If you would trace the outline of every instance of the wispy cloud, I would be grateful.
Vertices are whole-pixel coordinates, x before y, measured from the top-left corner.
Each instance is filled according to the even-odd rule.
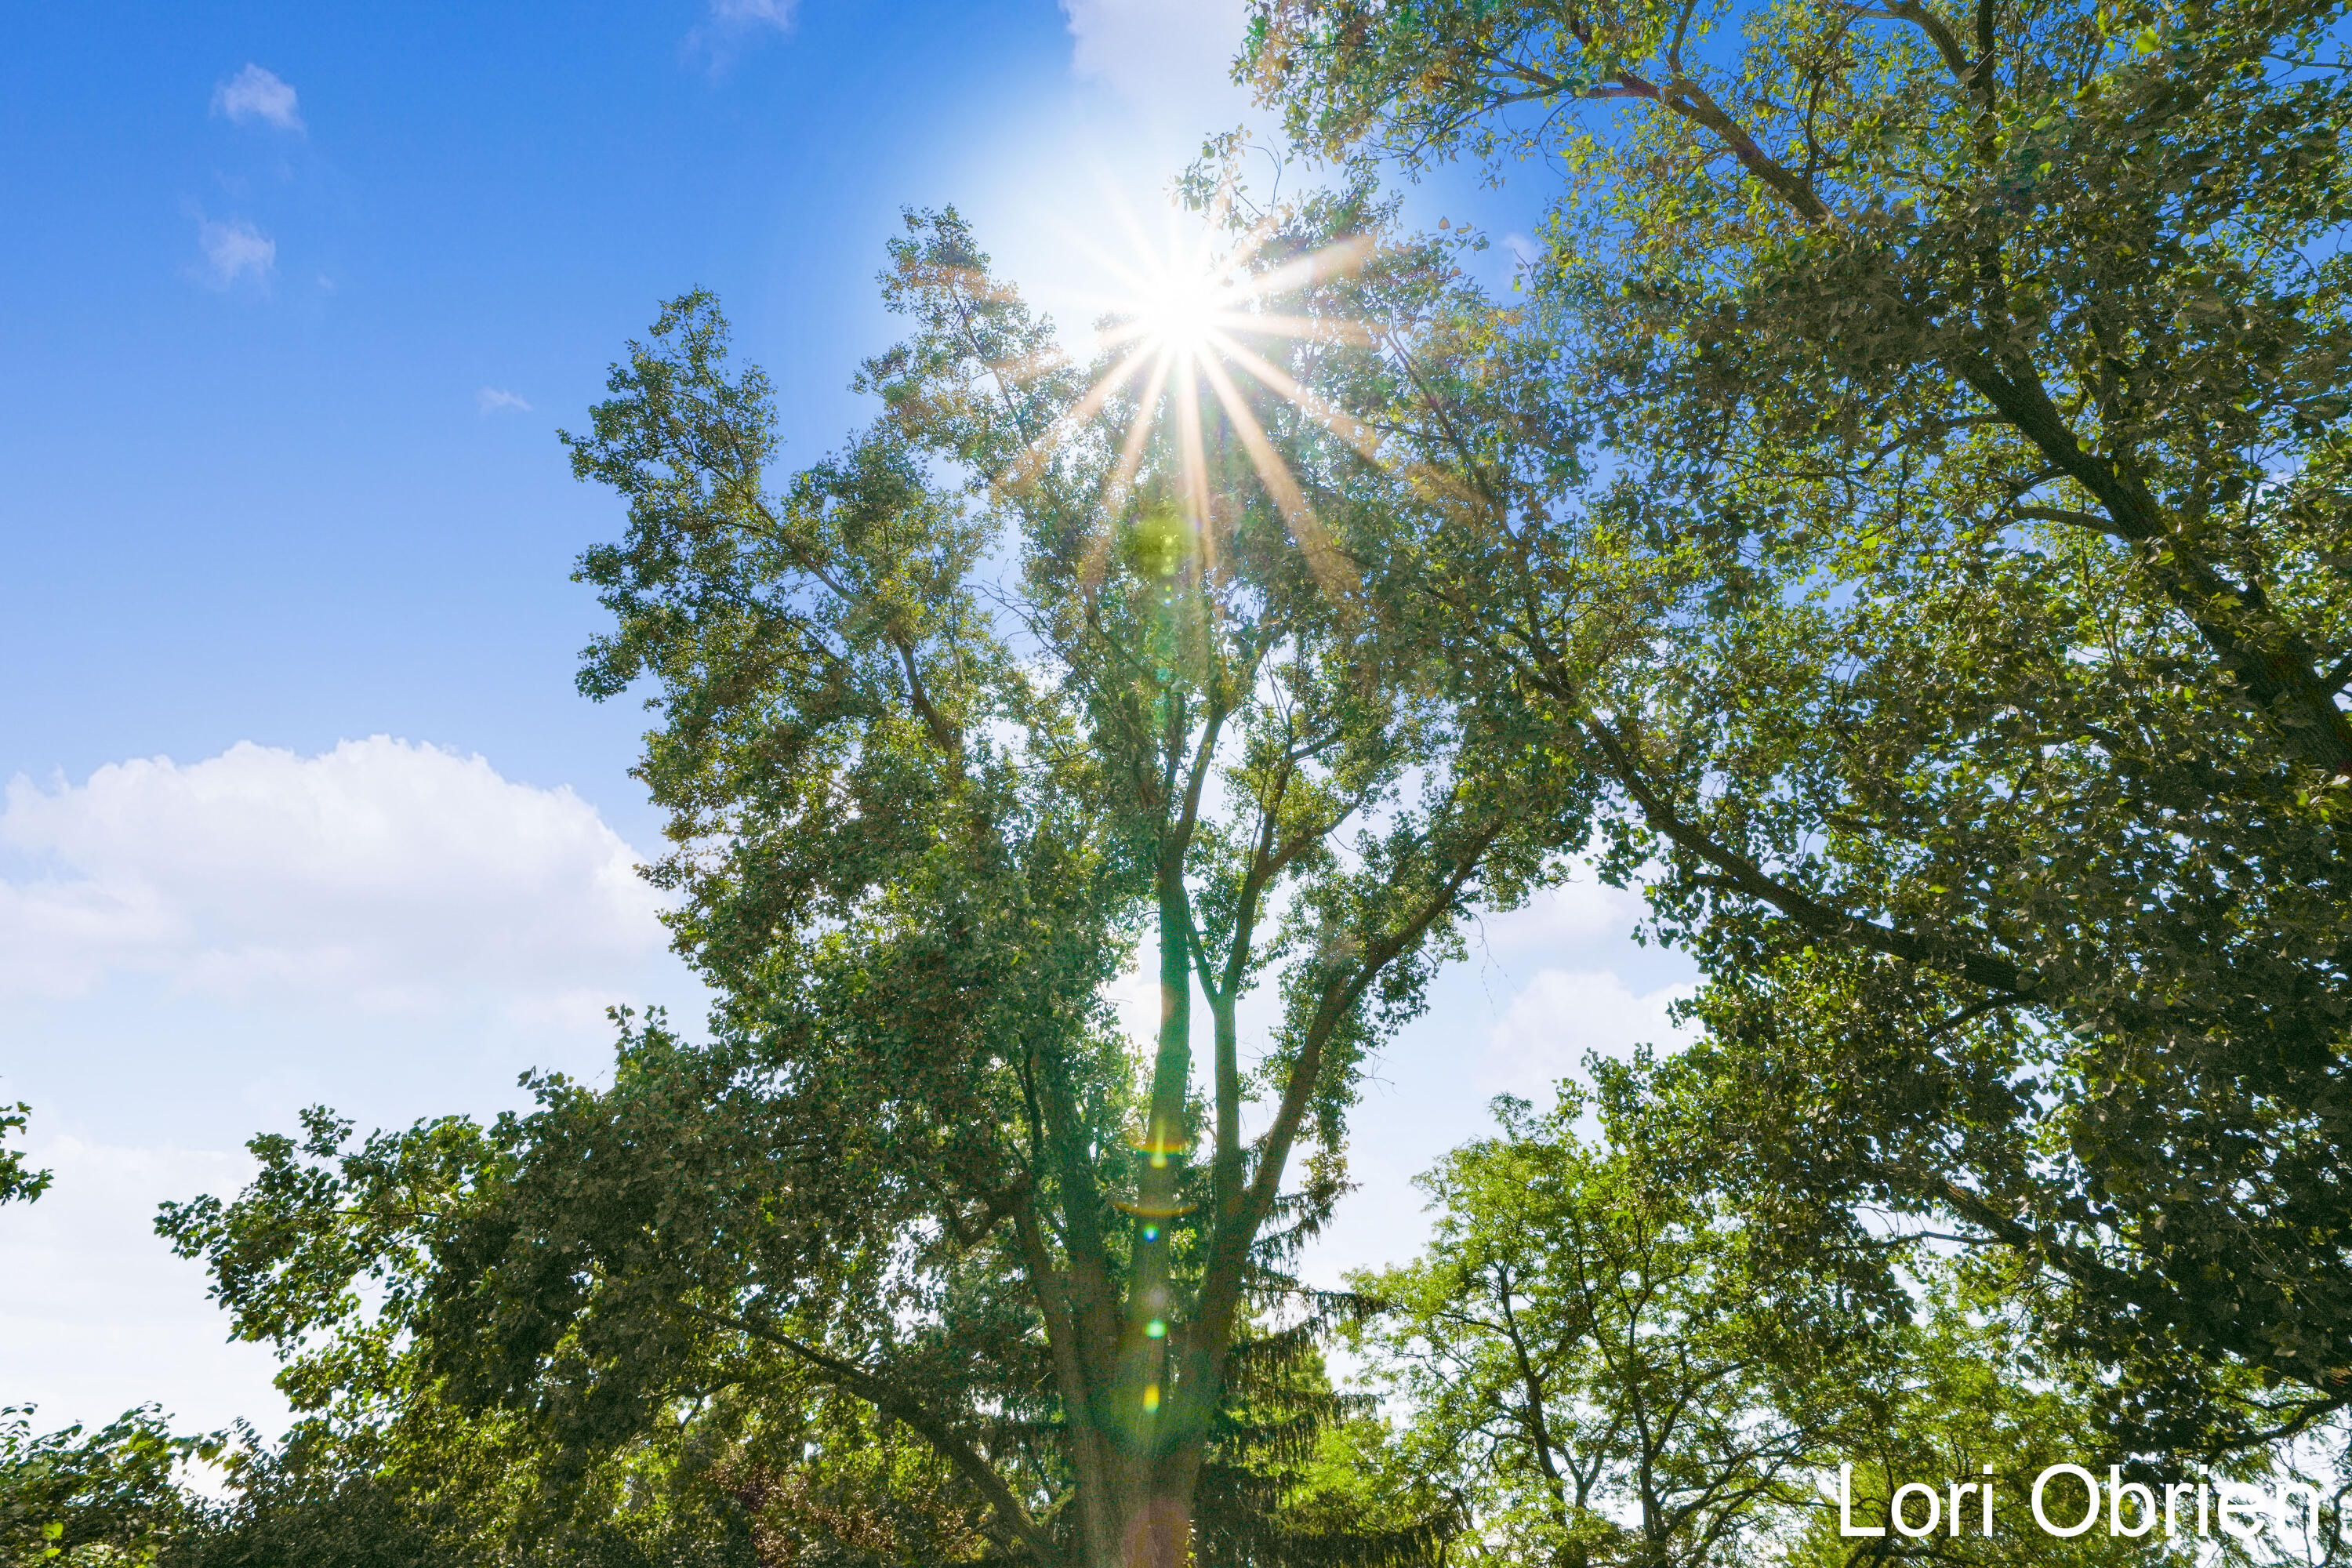
[[[1232,60],[1244,44],[1247,20],[1244,0],[1061,0],[1066,24],[1073,39],[1072,70],[1081,79],[1102,81],[1138,104],[1193,114],[1222,113],[1244,101],[1229,79]]]
[[[476,395],[479,412],[485,416],[499,411],[531,412],[533,407],[521,395],[504,389],[486,385],[479,388]]]
[[[224,115],[235,125],[259,121],[284,131],[299,133],[305,132],[295,89],[268,69],[248,61],[238,73],[217,87],[213,100],[214,112]]]
[[[709,16],[712,22],[724,26],[767,26],[782,30],[789,27],[795,6],[794,0],[710,0]]]
[[[277,243],[243,218],[219,222],[199,217],[197,240],[202,258],[199,279],[224,290],[247,277],[265,283],[276,266]]]
[[[763,34],[782,34],[791,30],[798,0],[708,0],[703,20],[691,28],[680,45],[681,59],[701,56],[713,74],[723,72],[743,47]]]

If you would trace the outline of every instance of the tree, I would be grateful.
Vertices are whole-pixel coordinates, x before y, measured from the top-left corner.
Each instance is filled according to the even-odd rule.
[[[2032,1481],[2053,1464],[2090,1467],[2104,1479],[2111,1463],[2130,1481],[2158,1488],[2189,1472],[2182,1463],[2148,1465],[2099,1429],[2095,1394],[2102,1370],[2087,1363],[2052,1355],[2014,1294],[2019,1274],[2002,1258],[1989,1268],[1915,1253],[1906,1268],[1914,1296],[1911,1312],[1885,1334],[1877,1378],[1861,1389],[1855,1415],[1817,1479],[1813,1505],[1780,1523],[1786,1542],[1779,1561],[1806,1568],[1850,1568],[1856,1561],[1925,1558],[1959,1564],[2070,1568],[2263,1560],[2228,1538],[2156,1531],[2143,1540],[2100,1528],[2069,1539],[2046,1533],[2030,1513]],[[1937,1529],[1907,1541],[1891,1519],[1899,1489],[1908,1485],[1933,1488],[1939,1496]],[[2211,1473],[2252,1481],[2277,1479],[2293,1462],[2284,1447],[2243,1452]],[[1909,1528],[1927,1525],[1925,1500],[1915,1491],[1901,1503]],[[1983,1529],[1985,1492],[1954,1490],[1958,1486],[1991,1488],[1992,1530]],[[1843,1532],[1847,1515],[1856,1526],[1885,1531],[1859,1539]],[[2275,1536],[2267,1545],[2284,1558],[2293,1551]],[[2126,1503],[2125,1523],[2141,1523]],[[2052,1517],[2065,1517],[2053,1496]]]
[[[15,1201],[31,1202],[37,1199],[49,1184],[53,1174],[46,1170],[35,1171],[26,1166],[23,1151],[0,1148],[0,1204]],[[0,1142],[26,1129],[31,1107],[22,1101],[0,1108]]]
[[[885,411],[848,448],[776,484],[768,381],[729,363],[727,326],[708,294],[674,300],[571,444],[575,469],[628,501],[628,537],[581,561],[615,623],[587,652],[582,687],[600,699],[650,686],[659,720],[637,773],[668,814],[677,942],[723,996],[708,1046],[630,1025],[610,1093],[547,1079],[529,1117],[428,1124],[359,1144],[322,1114],[306,1142],[262,1141],[263,1176],[233,1205],[205,1199],[166,1216],[184,1251],[206,1254],[240,1331],[296,1353],[289,1384],[314,1401],[365,1385],[363,1348],[399,1342],[436,1400],[508,1411],[571,1466],[728,1404],[748,1436],[809,1388],[850,1397],[917,1440],[970,1507],[984,1553],[1053,1563],[1127,1564],[1285,1560],[1281,1532],[1194,1510],[1213,1468],[1247,1458],[1229,1414],[1307,1342],[1280,1320],[1311,1309],[1280,1270],[1343,1188],[1345,1118],[1364,1058],[1412,1012],[1472,900],[1507,901],[1526,885],[1575,798],[1521,787],[1500,759],[1520,744],[1425,638],[1371,634],[1381,607],[1356,581],[1394,520],[1352,488],[1370,469],[1312,419],[1261,391],[1198,407],[1186,377],[1233,384],[1190,357],[1166,380],[1110,381],[1067,360],[950,212],[909,219],[883,289],[915,331],[860,376]],[[1342,195],[1252,235],[1269,308],[1312,323],[1325,272],[1312,253],[1378,216]],[[1116,1028],[1103,994],[1141,942],[1157,963],[1161,1025],[1142,1061]],[[1357,1541],[1301,1536],[1296,1561],[1396,1560],[1425,1549],[1433,1529],[1387,1521]],[[1267,343],[1293,377],[1357,347],[1314,330]],[[1244,1058],[1243,1007],[1265,996],[1265,1050]],[[361,1311],[352,1281],[372,1271],[385,1283],[381,1315]],[[1211,1026],[1197,1096],[1194,998]]]
[[[212,1447],[208,1441],[173,1436],[152,1406],[133,1410],[92,1434],[78,1425],[36,1436],[31,1426],[31,1406],[0,1407],[0,1562],[15,1568],[51,1563],[61,1567],[142,1562],[184,1515],[187,1499],[175,1483],[174,1471],[191,1456]]]
[[[2109,1415],[2148,1447],[2210,1451],[2291,1432],[2352,1401],[2347,1052],[2352,575],[2347,575],[2347,218],[2352,216],[2351,109],[2333,4],[1788,2],[1763,5],[1257,0],[1245,67],[1309,149],[1414,166],[1459,154],[1564,170],[1522,304],[1435,295],[1386,326],[1393,374],[1332,390],[1380,440],[1437,526],[1410,562],[1484,681],[1522,692],[1559,766],[1606,786],[1610,873],[1647,879],[1655,934],[1687,943],[1703,966],[1705,1040],[1648,1085],[1661,1135],[1764,1206],[1884,1206],[2031,1263],[2046,1331],[2118,1371]]]
[[[2049,1464],[2126,1461],[2095,1430],[2088,1399],[2096,1368],[2042,1355],[2005,1291],[2015,1280],[1885,1233],[1838,1237],[1833,1269],[1785,1267],[1785,1246],[1745,1222],[1730,1194],[1664,1178],[1621,1097],[1603,1100],[1598,1137],[1584,1131],[1592,1100],[1571,1087],[1546,1114],[1509,1097],[1496,1102],[1500,1133],[1454,1150],[1422,1179],[1437,1217],[1421,1258],[1353,1280],[1380,1308],[1352,1338],[1370,1372],[1412,1415],[1402,1439],[1407,1464],[1461,1490],[1471,1517],[1459,1548],[1464,1561],[1643,1566],[1787,1563],[1840,1564],[1898,1554],[1960,1563],[2099,1563],[2195,1555],[2191,1539],[2053,1538],[2030,1524],[2020,1488]],[[1889,1500],[1906,1484],[1934,1489],[1943,1525],[1916,1541],[1888,1529]],[[1970,1492],[1964,1516],[1948,1511],[1955,1485],[1976,1487],[1995,1475],[1995,1528],[1988,1534]],[[2262,1454],[2232,1473],[2251,1475],[2283,1456]],[[1841,1534],[1848,1521],[1880,1536]],[[1924,1523],[1915,1491],[1906,1519]]]
[[[1502,1134],[1456,1149],[1421,1180],[1439,1216],[1425,1255],[1406,1266],[1356,1276],[1354,1288],[1385,1307],[1356,1337],[1377,1372],[1413,1413],[1407,1447],[1427,1473],[1448,1476],[1476,1501],[1477,1537],[1497,1561],[1665,1565],[1764,1560],[1788,1520],[1817,1506],[1816,1473],[1885,1405],[1867,1395],[1883,1373],[1871,1313],[1898,1318],[1907,1301],[1885,1276],[1883,1251],[1848,1276],[1793,1277],[1770,1270],[1717,1194],[1660,1183],[1633,1151],[1585,1143],[1574,1131],[1587,1102],[1572,1092],[1544,1116],[1521,1100],[1497,1101]]]

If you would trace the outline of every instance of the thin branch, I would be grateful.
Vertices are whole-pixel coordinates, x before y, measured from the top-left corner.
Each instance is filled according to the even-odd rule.
[[[1965,88],[1972,87],[1976,69],[1950,25],[1927,6],[1906,0],[1888,0],[1877,5],[1850,5],[1847,8],[1853,16],[1905,21],[1917,27],[1930,38],[1958,85]]]
[[[1055,1542],[1036,1523],[986,1458],[946,1422],[926,1408],[914,1395],[866,1369],[774,1329],[735,1316],[681,1303],[683,1310],[708,1322],[752,1336],[787,1351],[832,1383],[920,1435],[982,1493],[1002,1525],[1042,1563],[1052,1563],[1059,1558]]]

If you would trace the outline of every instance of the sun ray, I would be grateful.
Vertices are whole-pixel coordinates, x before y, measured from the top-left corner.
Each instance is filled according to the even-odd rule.
[[[1338,342],[1351,346],[1368,347],[1376,344],[1375,335],[1363,324],[1339,318],[1306,316],[1269,311],[1222,313],[1215,325],[1227,331],[1240,331],[1254,335]]]
[[[1262,276],[1247,274],[1245,269],[1276,229],[1272,216],[1261,218],[1244,232],[1223,255],[1213,259],[1213,278],[1218,279],[1239,279],[1238,287],[1245,287],[1255,294],[1265,292]]]
[[[1151,430],[1151,412],[1163,397],[1171,367],[1171,357],[1163,352],[1157,355],[1151,375],[1126,434],[1118,461],[1105,489],[1104,521],[1093,532],[1081,581],[1089,593],[1099,587],[1107,571],[1110,540],[1117,518],[1123,513]]]
[[[1194,355],[1188,347],[1176,350],[1180,368],[1186,373],[1177,384],[1179,437],[1188,509],[1201,553],[1203,582],[1213,574],[1215,563],[1214,532],[1203,432],[1198,393],[1199,380]]]
[[[1071,433],[1088,423],[1144,363],[1151,359],[1153,351],[1148,346],[1134,352],[1095,383],[1082,398],[1028,445],[1010,472],[1009,481],[1017,488],[1034,480],[1057,448],[1068,439]]]
[[[1370,430],[1306,387],[1278,367],[1224,333],[1212,339],[1223,353],[1272,390],[1302,409],[1370,460],[1385,461]]]
[[[1204,581],[1218,570],[1221,517],[1202,403],[1203,386],[1226,416],[1223,422],[1325,592],[1342,598],[1360,587],[1353,567],[1335,543],[1234,377],[1244,374],[1377,461],[1379,447],[1371,433],[1318,396],[1269,358],[1238,340],[1376,347],[1372,333],[1356,322],[1278,305],[1283,297],[1360,268],[1371,250],[1368,240],[1348,239],[1253,270],[1282,226],[1276,214],[1245,225],[1229,223],[1229,193],[1221,193],[1203,224],[1185,233],[1181,214],[1171,210],[1166,245],[1150,246],[1133,211],[1115,197],[1105,205],[1134,250],[1133,260],[1110,255],[1085,236],[1071,235],[1072,247],[1099,263],[1119,294],[1102,298],[1106,310],[1092,342],[1108,366],[1045,438],[1057,443],[1100,416],[1112,398],[1144,380],[1102,494],[1103,521],[1088,542],[1080,571],[1087,592],[1097,589],[1108,573],[1113,535],[1133,503],[1135,488],[1156,430],[1169,437],[1167,478],[1192,534]]]
[[[1369,427],[1313,393],[1279,368],[1228,337],[1219,337],[1215,345],[1227,356],[1347,443],[1369,462],[1382,468],[1395,467]],[[1408,478],[1459,500],[1476,503],[1479,500],[1461,479],[1428,464],[1416,462],[1406,464],[1401,471]]]
[[[1327,593],[1340,598],[1360,584],[1350,563],[1337,550],[1299,486],[1223,365],[1212,358],[1202,358],[1202,370],[1239,435],[1255,468],[1283,516],[1310,570]]]
[[[1336,276],[1359,270],[1371,254],[1370,241],[1359,237],[1336,242],[1285,263],[1253,279],[1256,292],[1262,295],[1278,294]]]

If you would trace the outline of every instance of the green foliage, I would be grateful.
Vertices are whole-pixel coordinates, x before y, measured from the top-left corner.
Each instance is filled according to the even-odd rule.
[[[31,1406],[0,1407],[0,1563],[11,1568],[144,1563],[184,1513],[186,1500],[175,1483],[175,1469],[191,1457],[215,1446],[205,1440],[173,1436],[163,1419],[152,1406],[132,1411],[92,1433],[76,1426],[36,1436],[31,1426]]]
[[[1300,1308],[1283,1268],[1344,1188],[1344,1125],[1365,1055],[1412,1014],[1471,903],[1517,897],[1580,803],[1496,765],[1519,744],[1427,639],[1380,637],[1356,567],[1393,531],[1375,470],[1302,411],[1261,394],[1249,416],[1299,486],[1284,499],[1260,489],[1233,412],[1205,410],[1197,472],[1135,394],[1088,397],[1105,366],[1070,363],[950,213],[911,217],[882,282],[911,335],[863,371],[882,415],[842,452],[779,480],[767,380],[730,362],[725,321],[707,294],[676,300],[614,374],[572,461],[628,504],[626,537],[581,559],[614,625],[585,652],[581,685],[592,697],[645,690],[658,720],[637,773],[667,815],[677,942],[722,996],[706,1044],[627,1021],[611,1089],[540,1079],[537,1109],[486,1126],[449,1120],[364,1139],[317,1111],[303,1140],[257,1140],[262,1173],[240,1198],[172,1207],[163,1223],[184,1254],[206,1258],[240,1333],[280,1345],[289,1394],[352,1450],[425,1485],[470,1487],[515,1542],[545,1542],[609,1513],[628,1485],[707,1489],[740,1475],[757,1529],[897,1560],[1124,1563],[1135,1539],[1200,1540],[1235,1562],[1389,1562],[1433,1547],[1436,1514],[1378,1510],[1351,1535],[1331,1491],[1311,1530],[1276,1518],[1302,1484],[1252,1468],[1249,1380],[1312,1351],[1306,1334],[1244,1332]],[[1163,1024],[1148,1047],[1118,1035],[1104,991],[1149,937],[1158,948]],[[1379,217],[1343,196],[1268,228],[1256,264],[1274,269]],[[812,1469],[814,1433],[848,1419],[887,1465]],[[1243,1059],[1237,1008],[1255,990],[1275,1004],[1265,1050]],[[1291,1388],[1294,1436],[1334,1414]],[[1194,1094],[1194,1003],[1213,1040]],[[1310,336],[1291,348],[1295,374],[1333,351]]]
[[[446,1119],[353,1142],[349,1124],[310,1112],[306,1141],[256,1139],[262,1173],[234,1205],[209,1198],[166,1208],[166,1233],[211,1258],[219,1292],[255,1337],[276,1337],[290,1354],[280,1385],[311,1417],[255,1504],[220,1525],[236,1540],[310,1529],[348,1506],[377,1518],[383,1499],[428,1498],[436,1522],[401,1526],[493,1556],[679,1551],[677,1537],[722,1539],[773,1514],[789,1533],[796,1493],[772,1479],[815,1453],[892,1454],[878,1474],[863,1459],[814,1466],[831,1513],[849,1521],[887,1510],[889,1497],[939,1492],[946,1478],[845,1415],[775,1340],[748,1334],[724,1309],[769,1269],[791,1279],[833,1226],[860,1226],[867,1245],[808,1279],[802,1320],[815,1329],[887,1284],[892,1215],[836,1145],[814,1147],[753,1088],[771,1063],[684,1047],[659,1023],[625,1016],[614,1087],[600,1093],[556,1077],[537,1081],[538,1109],[483,1125]],[[920,1510],[930,1531],[892,1560],[960,1561],[971,1552],[931,1550],[969,1531],[961,1504]]]
[[[1704,970],[1705,1044],[1643,1080],[1658,1146],[1687,1156],[1668,1181],[1722,1181],[1795,1248],[1826,1211],[1892,1210],[2011,1250],[2053,1342],[2116,1370],[2100,1400],[2119,1437],[2157,1451],[2254,1446],[2352,1402],[2352,1285],[2347,1060],[2352,593],[2345,494],[2352,91],[2336,54],[2341,6],[1991,0],[1961,16],[1930,4],[1535,5],[1260,0],[1247,65],[1306,143],[1340,156],[1543,158],[1565,175],[1515,307],[1433,289],[1391,315],[1398,372],[1335,389],[1385,439],[1391,468],[1430,524],[1411,570],[1450,621],[1458,658],[1527,700],[1548,763],[1610,792],[1604,867],[1648,886],[1654,936],[1688,945]]]
[[[2032,1479],[2051,1465],[2122,1466],[2130,1477],[2177,1479],[2194,1471],[2176,1458],[2151,1465],[2118,1449],[2096,1422],[2097,1368],[2048,1355],[2010,1293],[2015,1272],[1999,1264],[1957,1265],[1923,1257],[1914,1260],[1916,1300],[1911,1314],[1886,1333],[1878,1376],[1855,1390],[1855,1412],[1833,1453],[1822,1454],[1813,1505],[1783,1524],[1789,1563],[1829,1568],[1852,1563],[1858,1542],[1840,1533],[1833,1466],[1848,1464],[1853,1522],[1889,1531],[1870,1548],[1891,1555],[1904,1550],[1887,1518],[1895,1489],[1913,1482],[1936,1488],[1946,1509],[1931,1548],[1941,1560],[1965,1564],[2071,1565],[2185,1564],[2204,1556],[2216,1543],[2189,1536],[2137,1540],[2099,1529],[2074,1538],[2052,1537],[2032,1521],[2029,1500]],[[1982,1533],[1982,1494],[1962,1494],[1955,1531],[1951,1488],[1962,1483],[1994,1487],[1994,1531]],[[2266,1451],[2246,1455],[2230,1473],[2257,1476],[2287,1455]],[[2217,1556],[2243,1560],[2236,1542],[2222,1541]],[[1916,1493],[1907,1504],[1913,1527],[1924,1524]]]
[[[155,1560],[160,1568],[427,1568],[431,1565],[484,1563],[494,1560],[456,1529],[433,1530],[413,1500],[374,1479],[362,1476],[324,1477],[289,1473],[276,1457],[258,1457],[246,1468],[235,1496],[224,1502],[195,1505],[187,1526],[174,1533]]]
[[[1622,1117],[1605,1119],[1622,1142],[1588,1140],[1586,1098],[1571,1091],[1548,1114],[1505,1099],[1500,1134],[1457,1149],[1423,1180],[1438,1215],[1429,1247],[1410,1265],[1357,1275],[1353,1282],[1378,1307],[1350,1335],[1370,1374],[1412,1417],[1397,1444],[1406,1471],[1462,1497],[1468,1521],[1448,1561],[1593,1565],[1848,1563],[1864,1555],[1925,1552],[1955,1563],[2107,1563],[2193,1555],[2194,1542],[2047,1536],[2030,1521],[2020,1483],[2051,1463],[2133,1463],[2097,1430],[2086,1395],[2097,1369],[2043,1352],[2009,1296],[2016,1279],[1991,1257],[1958,1263],[1896,1236],[1850,1229],[1831,1237],[1805,1267],[1789,1267],[1787,1239],[1744,1221],[1732,1196],[1700,1183],[1668,1178]],[[1843,1467],[1854,1525],[1883,1528],[1897,1486],[1981,1483],[1990,1465],[1998,1476],[1994,1531],[1985,1535],[1972,1497],[1961,1528],[1920,1543],[1843,1535],[1836,1498]]]
[[[38,1198],[53,1180],[51,1172],[31,1170],[26,1165],[24,1152],[0,1148],[0,1204],[15,1201],[31,1202]],[[0,1108],[0,1143],[26,1127],[31,1108],[22,1101]]]
[[[1388,1427],[1374,1415],[1369,1396],[1335,1392],[1315,1343],[1322,1325],[1311,1322],[1244,1340],[1234,1354],[1228,1404],[1220,1415],[1203,1468],[1196,1505],[1195,1563],[1203,1568],[1349,1564],[1363,1568],[1406,1568],[1444,1561],[1463,1523],[1455,1495],[1411,1473]]]
[[[1874,1331],[1899,1298],[1873,1253],[1842,1275],[1776,1271],[1716,1194],[1661,1183],[1634,1152],[1587,1145],[1573,1131],[1585,1105],[1572,1095],[1543,1118],[1523,1101],[1499,1100],[1504,1135],[1457,1149],[1421,1182],[1440,1214],[1429,1253],[1413,1265],[1355,1276],[1354,1288],[1385,1306],[1356,1336],[1415,1415],[1405,1440],[1419,1467],[1476,1499],[1482,1536],[1508,1561],[1693,1563],[1719,1561],[1772,1518],[1812,1502],[1811,1471],[1856,1422],[1855,1389],[1877,1372]]]

